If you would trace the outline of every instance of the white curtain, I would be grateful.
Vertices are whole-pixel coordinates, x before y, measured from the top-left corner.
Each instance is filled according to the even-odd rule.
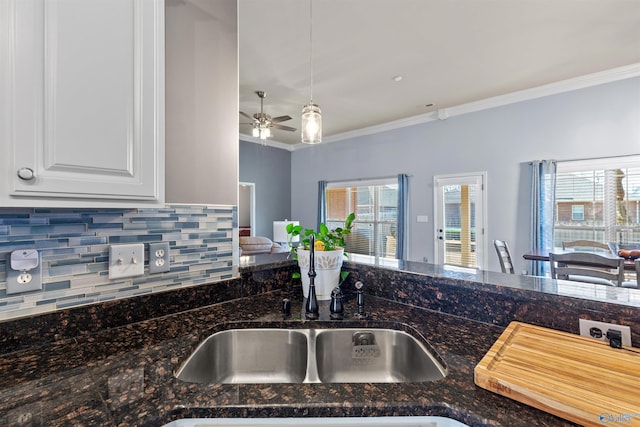
[[[555,202],[555,183],[557,166],[555,160],[536,160],[531,163],[531,181],[532,185],[531,194],[531,225],[530,234],[531,250],[543,253],[547,253],[551,252],[554,246],[554,224]],[[541,262],[533,261],[532,274],[538,276],[545,276],[549,268],[548,262]]]

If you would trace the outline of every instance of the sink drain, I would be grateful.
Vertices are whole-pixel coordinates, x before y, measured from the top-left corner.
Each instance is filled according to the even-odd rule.
[[[379,358],[381,353],[378,345],[361,345],[352,347],[352,358],[357,359],[362,359]]]

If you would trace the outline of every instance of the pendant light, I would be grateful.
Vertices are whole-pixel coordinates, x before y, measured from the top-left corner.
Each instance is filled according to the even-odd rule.
[[[310,102],[304,106],[302,110],[301,131],[301,142],[307,144],[317,144],[321,142],[322,138],[322,120],[320,107],[316,104],[313,103],[313,41],[312,37],[313,31],[313,15],[312,0],[310,0],[309,3],[309,26],[310,30],[309,35],[310,47],[309,51],[310,75]]]

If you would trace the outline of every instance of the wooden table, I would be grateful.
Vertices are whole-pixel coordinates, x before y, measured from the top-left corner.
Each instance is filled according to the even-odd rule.
[[[523,259],[530,261],[549,261],[549,251],[546,251],[538,249],[538,250],[523,254]],[[624,259],[624,266],[625,270],[635,271],[635,261],[630,259]],[[618,256],[610,253],[602,252],[597,252],[598,255],[601,255],[614,259],[620,258]],[[556,253],[562,253],[573,252],[565,250],[558,249],[551,252]]]

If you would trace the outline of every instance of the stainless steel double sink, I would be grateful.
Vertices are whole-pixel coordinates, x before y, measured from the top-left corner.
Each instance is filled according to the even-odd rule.
[[[446,369],[423,343],[404,331],[380,328],[294,329],[263,328],[225,330],[215,333],[202,342],[176,372],[176,377],[183,381],[207,384],[215,383],[228,384],[269,383],[370,383],[425,382],[445,378]]]

